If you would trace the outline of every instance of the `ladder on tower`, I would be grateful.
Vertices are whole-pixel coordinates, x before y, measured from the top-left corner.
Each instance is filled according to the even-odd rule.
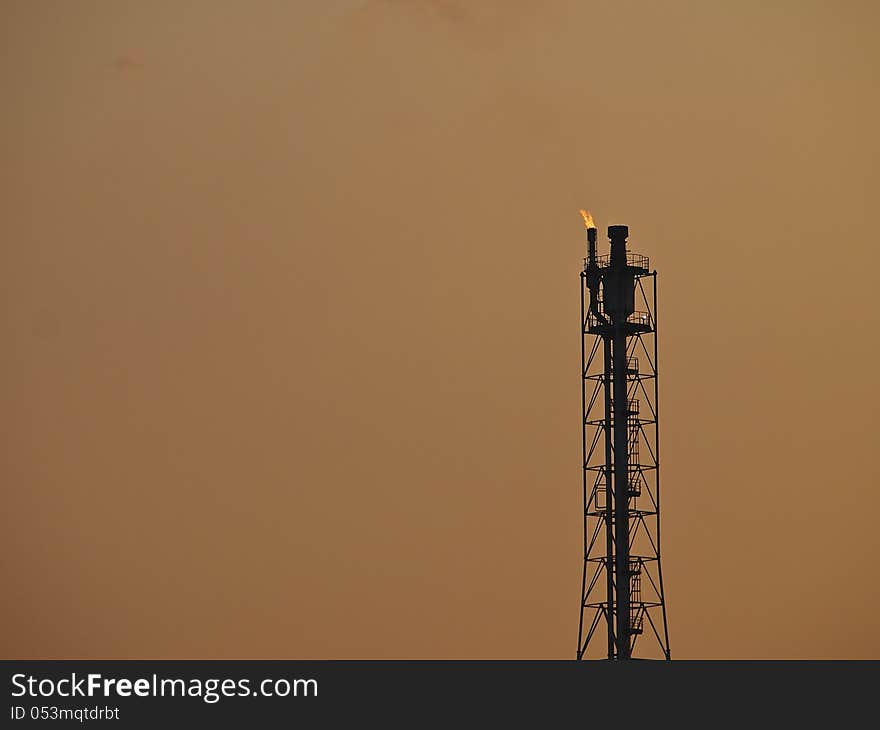
[[[641,599],[641,581],[642,557],[630,557],[629,563],[630,585],[630,632],[633,634],[639,634],[643,633],[644,612],[644,605]]]

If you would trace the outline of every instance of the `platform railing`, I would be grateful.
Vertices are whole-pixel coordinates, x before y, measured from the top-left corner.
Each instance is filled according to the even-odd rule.
[[[627,318],[627,323],[643,325],[650,327],[653,327],[653,323],[652,318],[649,312],[641,311],[633,311]]]
[[[649,257],[638,253],[626,251],[627,265],[639,268],[650,271],[649,261]],[[607,268],[611,266],[611,254],[607,254],[596,257],[596,263],[599,268]]]

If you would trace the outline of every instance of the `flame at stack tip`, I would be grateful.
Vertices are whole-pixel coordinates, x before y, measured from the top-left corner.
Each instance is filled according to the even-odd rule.
[[[584,222],[586,228],[596,228],[596,226],[592,216],[590,212],[583,209],[580,209],[579,211],[583,218]]]

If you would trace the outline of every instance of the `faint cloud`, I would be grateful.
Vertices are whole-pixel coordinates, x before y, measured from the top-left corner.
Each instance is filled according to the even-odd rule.
[[[469,14],[466,3],[461,0],[368,0],[361,7],[361,11],[382,8],[399,8],[405,11],[428,14],[448,22],[457,23],[467,21]]]
[[[534,33],[540,25],[556,15],[556,11],[537,0],[482,0],[478,3],[467,0],[365,0],[351,12],[350,21],[364,29],[372,29],[378,24],[391,18],[408,18],[419,21],[421,25],[429,25],[446,29],[464,42],[477,46],[494,46],[513,33],[522,32]]]
[[[112,66],[116,71],[121,73],[128,72],[141,67],[141,62],[134,56],[130,54],[120,54],[114,60]]]

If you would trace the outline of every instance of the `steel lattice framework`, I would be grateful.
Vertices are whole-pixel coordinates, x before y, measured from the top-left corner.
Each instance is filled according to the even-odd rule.
[[[669,642],[660,555],[660,478],[658,418],[657,273],[650,270],[648,258],[626,251],[627,227],[610,226],[612,256],[596,256],[596,228],[588,228],[589,256],[580,275],[581,301],[583,448],[584,558],[577,659],[603,658],[619,660],[633,658],[637,645],[644,658],[670,658]]]

